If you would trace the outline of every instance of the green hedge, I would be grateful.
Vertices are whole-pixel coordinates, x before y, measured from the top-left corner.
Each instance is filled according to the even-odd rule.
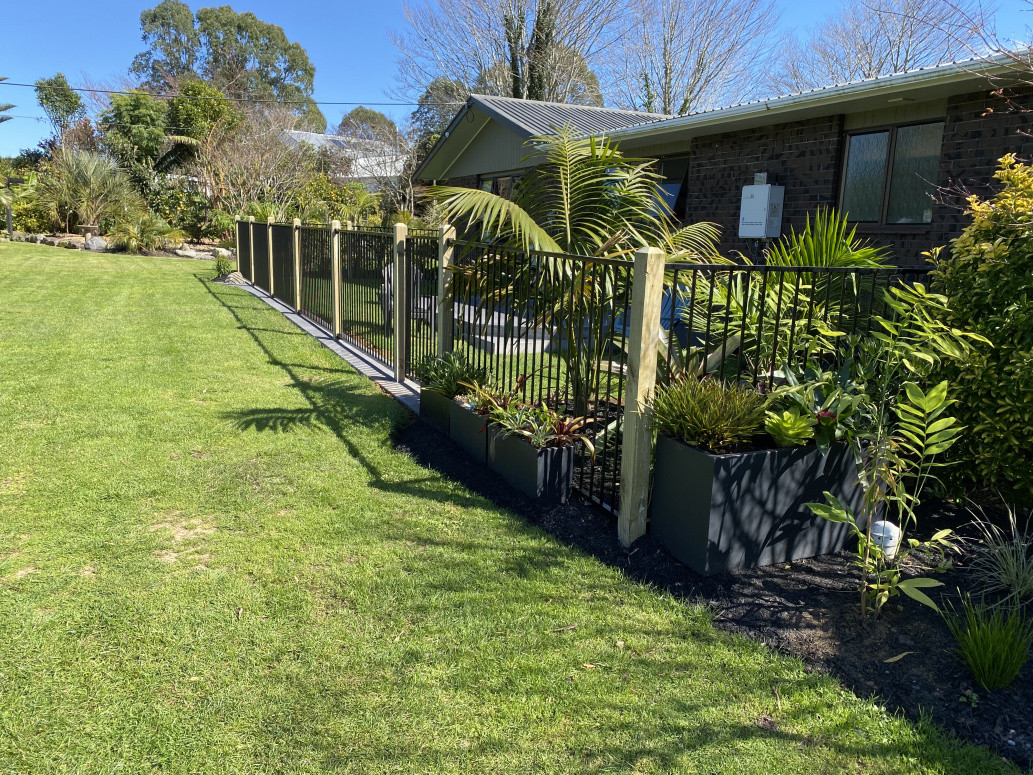
[[[1001,159],[996,177],[1004,188],[991,199],[970,198],[968,212],[973,221],[953,243],[950,258],[936,258],[935,286],[950,299],[950,325],[976,332],[989,339],[993,346],[978,344],[968,358],[945,367],[958,403],[955,413],[967,427],[962,439],[951,451],[958,465],[948,469],[956,484],[984,489],[997,488],[1010,500],[1033,502],[1033,167],[1019,163],[1010,154]]]

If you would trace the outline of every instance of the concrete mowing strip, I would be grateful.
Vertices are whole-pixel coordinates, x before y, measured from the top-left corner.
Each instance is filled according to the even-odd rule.
[[[393,372],[389,367],[341,340],[337,340],[330,334],[264,291],[247,283],[226,283],[243,289],[265,302],[302,330],[313,337],[325,347],[343,359],[360,373],[370,379],[383,391],[397,400],[412,412],[419,414],[419,385],[411,380],[401,383],[395,382]]]

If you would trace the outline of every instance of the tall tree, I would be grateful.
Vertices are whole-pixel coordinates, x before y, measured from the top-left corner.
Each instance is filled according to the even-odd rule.
[[[341,136],[359,140],[390,142],[399,135],[398,128],[394,121],[383,113],[360,105],[353,109],[343,116],[337,128],[336,133]]]
[[[13,104],[0,103],[0,123],[2,123],[11,120],[12,116],[2,115],[16,106]],[[0,76],[0,83],[1,83],[9,78],[5,76]]]
[[[261,20],[250,12],[238,13],[229,6],[201,8],[194,15],[182,0],[163,0],[156,7],[141,13],[142,38],[148,49],[134,57],[131,71],[149,89],[162,93],[174,91],[179,81],[186,78],[201,78],[231,98],[259,101],[279,101],[303,118],[305,129],[323,132],[327,122],[312,98],[315,70],[304,48],[299,43],[290,41],[281,27]]]
[[[127,94],[112,95],[110,108],[100,116],[99,127],[104,136],[104,145],[117,158],[128,166],[144,166],[149,169],[162,151],[165,144],[167,104],[143,91],[134,91]]]
[[[611,50],[609,71],[614,102],[626,108],[676,115],[760,96],[758,73],[771,56],[778,16],[773,0],[634,0],[633,12],[629,14],[630,28],[619,45]]]
[[[981,48],[991,21],[989,13],[980,0],[876,0],[862,3],[849,2],[811,31],[807,38],[785,47],[781,65],[772,80],[775,90],[785,93],[799,91],[879,76],[971,56]]]
[[[60,72],[49,78],[42,78],[35,82],[35,90],[39,104],[45,112],[55,131],[59,135],[63,134],[69,127],[84,117],[85,110],[79,94],[71,88],[64,74]]]
[[[393,36],[399,52],[399,90],[414,99],[437,77],[460,83],[468,91],[482,91],[500,95],[584,104],[601,104],[592,65],[617,36],[623,1],[602,4],[584,0],[451,0],[447,4],[438,0],[405,0],[403,5],[406,28]]]

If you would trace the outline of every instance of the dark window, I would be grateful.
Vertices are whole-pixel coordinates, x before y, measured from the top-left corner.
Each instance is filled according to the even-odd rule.
[[[852,222],[881,225],[930,223],[932,219],[932,195],[935,189],[942,143],[943,122],[896,127],[890,129],[849,135],[840,207]]]
[[[684,219],[685,212],[684,191],[688,173],[689,161],[688,157],[662,159],[657,167],[662,179],[659,184],[664,202],[678,220]]]
[[[510,176],[499,176],[501,177],[483,178],[480,179],[480,189],[487,191],[507,199],[511,198],[514,184],[517,178]]]

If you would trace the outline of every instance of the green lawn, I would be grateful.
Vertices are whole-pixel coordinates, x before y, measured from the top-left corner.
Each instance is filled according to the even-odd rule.
[[[931,728],[903,722],[759,645],[714,631],[706,613],[623,577],[393,451],[388,434],[408,417],[397,405],[247,292],[210,283],[214,268],[207,262],[105,256],[0,242],[0,773],[460,772],[465,773],[635,772],[807,773],[996,772],[1006,769],[987,752],[950,741]]]

